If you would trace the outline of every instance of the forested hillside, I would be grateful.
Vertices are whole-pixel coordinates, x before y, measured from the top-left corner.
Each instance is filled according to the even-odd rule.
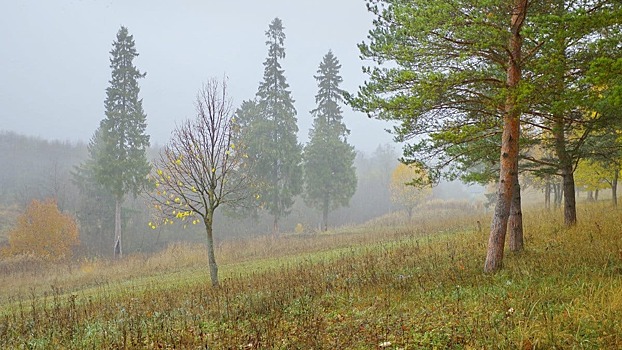
[[[75,169],[87,156],[87,144],[46,140],[41,138],[25,136],[10,132],[0,132],[0,186],[0,241],[5,241],[7,232],[15,223],[17,217],[33,199],[55,198],[61,210],[75,216],[80,224],[81,242],[80,254],[109,256],[112,251],[109,237],[112,237],[113,225],[110,218],[115,207],[101,198],[90,198],[83,195],[73,181]],[[390,174],[385,169],[391,169],[398,164],[396,151],[391,146],[380,146],[370,155],[358,151],[355,161],[359,185],[348,207],[337,209],[331,216],[331,225],[341,225],[361,223],[393,211],[389,193]],[[202,242],[204,237],[198,227],[178,225],[159,227],[154,231],[147,225],[152,218],[152,213],[142,197],[134,201],[129,201],[124,205],[129,209],[124,218],[124,224],[128,229],[126,248],[128,252],[144,252],[161,250],[171,242],[181,241]],[[247,218],[228,212],[219,214],[217,229],[224,233],[218,240],[225,240],[271,233],[271,219],[263,214],[255,218]],[[283,231],[294,232],[297,226],[307,233],[316,231],[320,225],[322,213],[307,207],[302,200],[295,202],[291,215],[283,220]],[[153,159],[158,149],[150,149],[148,153]]]

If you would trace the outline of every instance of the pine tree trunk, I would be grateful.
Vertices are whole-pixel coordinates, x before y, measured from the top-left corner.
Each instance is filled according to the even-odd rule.
[[[563,186],[564,208],[564,225],[568,227],[575,225],[577,220],[576,213],[576,208],[575,189],[574,178],[572,170],[572,165],[562,170],[563,176]]]
[[[614,207],[617,207],[617,189],[619,174],[620,170],[619,167],[616,167],[614,175],[611,186],[612,194],[612,202]]]
[[[553,129],[553,133],[555,140],[555,148],[557,156],[559,160],[560,168],[562,176],[562,188],[564,200],[564,222],[565,226],[573,226],[576,222],[576,208],[575,189],[573,171],[573,163],[570,155],[567,150],[567,141],[565,137],[565,117],[558,115],[554,115],[555,125]]]
[[[500,161],[500,169],[499,188],[497,193],[498,197],[491,226],[486,259],[483,271],[490,273],[499,270],[502,266],[506,233],[507,233],[508,220],[513,196],[514,184],[514,179],[517,175],[518,144],[520,129],[520,111],[517,105],[517,88],[521,78],[521,69],[520,65],[521,59],[522,39],[520,33],[521,28],[527,13],[528,0],[515,0],[512,13],[511,24],[511,35],[509,41],[509,55],[507,74],[507,86],[509,90],[505,103]]]
[[[521,204],[520,183],[519,185],[518,174],[514,180],[514,186],[513,193],[512,202],[510,210],[509,225],[510,234],[509,239],[509,245],[510,251],[514,252],[518,252],[524,250],[524,240],[522,216]]]
[[[122,198],[115,198],[115,230],[114,257],[117,258],[122,258],[123,256],[122,242],[121,221]]]
[[[219,285],[218,276],[218,267],[216,262],[215,255],[213,235],[213,209],[207,213],[204,224],[205,224],[206,233],[207,239],[208,261],[210,272],[210,277],[212,286],[216,287]]]

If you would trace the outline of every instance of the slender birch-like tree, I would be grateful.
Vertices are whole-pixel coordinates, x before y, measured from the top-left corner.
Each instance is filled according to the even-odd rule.
[[[226,81],[221,82],[212,78],[199,91],[196,102],[196,118],[184,122],[174,130],[171,139],[161,152],[155,164],[155,171],[150,177],[155,189],[149,194],[159,219],[158,223],[150,223],[153,229],[157,224],[171,224],[177,221],[195,224],[203,223],[205,229],[211,282],[213,286],[218,286],[218,267],[215,256],[213,223],[215,211],[223,205],[234,206],[244,202],[249,194],[250,177],[253,173],[243,161],[247,156],[244,145],[234,143],[235,135],[239,128],[233,115],[231,102],[227,94]]]

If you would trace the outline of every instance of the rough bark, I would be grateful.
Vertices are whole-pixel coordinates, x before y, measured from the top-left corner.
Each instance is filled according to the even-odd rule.
[[[499,188],[497,194],[497,201],[492,221],[484,270],[488,273],[497,271],[502,267],[505,239],[514,187],[514,179],[517,175],[518,143],[520,128],[520,110],[517,104],[517,94],[516,90],[521,79],[521,58],[522,40],[520,32],[527,13],[528,0],[515,0],[512,13],[509,44],[509,56],[507,74],[507,82],[508,94],[505,103],[500,161],[500,169]]]
[[[518,252],[524,250],[524,240],[522,216],[520,186],[518,178],[516,174],[514,181],[514,186],[511,206],[510,210],[509,225],[510,234],[509,239],[509,249],[513,252]]]
[[[576,213],[576,209],[575,186],[574,177],[572,169],[572,166],[571,166],[562,170],[563,176],[563,185],[564,207],[564,226],[571,226],[575,225],[577,220]]]
[[[559,161],[562,178],[562,189],[564,200],[564,226],[572,226],[576,224],[576,206],[573,162],[572,158],[567,149],[567,141],[565,133],[565,119],[560,115],[553,116],[555,123],[553,133],[555,140],[555,150]]]
[[[215,255],[213,236],[213,211],[208,212],[204,221],[206,232],[207,239],[207,243],[208,261],[212,286],[216,287],[219,285],[218,276],[218,267],[216,262]]]
[[[576,195],[575,186],[574,175],[571,170],[568,175],[564,179],[564,219],[565,225],[570,226],[575,225],[577,220],[576,211]]]

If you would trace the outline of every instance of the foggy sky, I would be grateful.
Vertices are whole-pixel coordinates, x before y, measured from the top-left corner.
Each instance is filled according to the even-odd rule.
[[[0,26],[0,131],[8,131],[55,140],[88,141],[104,116],[105,90],[110,79],[109,52],[121,24],[134,36],[139,57],[134,61],[138,68],[148,74],[139,83],[152,144],[166,144],[176,123],[193,116],[195,96],[202,83],[211,77],[229,76],[229,91],[236,109],[243,100],[252,99],[263,76],[263,63],[267,54],[265,32],[274,16],[283,19],[286,37],[285,43],[286,57],[282,63],[298,113],[299,141],[306,142],[312,119],[309,111],[315,108],[316,81],[313,77],[324,55],[331,49],[342,65],[343,88],[353,93],[366,77],[361,71],[362,62],[356,44],[365,40],[372,18],[366,9],[364,0],[187,0],[175,1],[153,0],[3,0]],[[391,142],[392,137],[384,131],[390,124],[370,119],[344,105],[345,124],[351,131],[350,142],[358,149],[369,153],[379,145]]]

